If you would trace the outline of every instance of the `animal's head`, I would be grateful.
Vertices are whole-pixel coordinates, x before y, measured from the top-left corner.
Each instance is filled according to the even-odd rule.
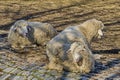
[[[83,27],[84,25],[87,30],[88,36],[92,36],[95,40],[96,38],[100,39],[105,35],[103,34],[104,24],[100,21],[95,19],[91,19],[83,23]]]
[[[13,26],[12,30],[17,33],[21,36],[27,37],[26,36],[28,32],[28,22],[24,20],[20,20],[16,22],[15,23]]]
[[[95,25],[95,28],[97,32],[96,33],[95,38],[101,39],[104,35],[103,33],[104,25],[102,22],[95,19],[93,19],[93,25]]]

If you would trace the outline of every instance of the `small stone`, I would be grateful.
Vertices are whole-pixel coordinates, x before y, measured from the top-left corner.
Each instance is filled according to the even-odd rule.
[[[43,73],[48,72],[44,69],[42,69],[38,71],[43,74]]]
[[[56,76],[58,72],[56,70],[52,70],[51,69],[50,74],[54,76],[55,74]]]
[[[83,80],[81,75],[77,75],[75,76],[74,76],[76,80]]]
[[[31,73],[28,71],[24,71],[22,74],[22,75],[27,76]]]
[[[4,69],[8,67],[7,65],[0,65],[0,69]]]
[[[45,77],[48,78],[51,76],[47,74],[46,73]]]
[[[50,76],[49,77],[45,77],[44,80],[56,80],[54,77]]]
[[[33,77],[34,76],[28,76],[27,80],[31,80]]]
[[[16,76],[12,79],[15,80],[25,80],[24,76]]]
[[[14,69],[14,68],[9,67],[3,70],[3,71],[8,73]]]
[[[76,73],[70,73],[66,75],[69,77],[73,77],[77,75]]]
[[[18,68],[22,69],[23,70],[27,69],[29,67],[27,66],[19,66]]]
[[[61,80],[62,75],[60,76],[55,76],[55,79],[57,80]]]
[[[90,80],[88,78],[83,76],[83,77],[80,78],[80,80]]]
[[[27,69],[30,71],[34,70],[39,69],[39,66],[35,66],[35,67],[30,68],[32,69]],[[31,65],[30,64],[30,66],[31,66]]]
[[[33,78],[32,80],[39,80],[37,78]]]
[[[5,62],[7,61],[3,59],[0,59],[0,63],[4,64],[5,65],[6,65]]]
[[[21,72],[21,70],[16,68],[10,72],[12,74],[16,74],[20,72]]]
[[[13,78],[17,75],[12,75],[11,73],[11,76],[6,80],[13,80]]]
[[[20,71],[22,72],[18,72],[17,75],[21,76],[22,75],[24,71]]]
[[[4,74],[1,70],[0,72],[0,76],[2,76]]]
[[[5,74],[1,76],[0,79],[1,80],[6,80],[12,75],[9,74]]]
[[[59,80],[77,80],[75,78],[63,77]]]
[[[12,62],[6,62],[6,65],[13,67],[15,64]]]

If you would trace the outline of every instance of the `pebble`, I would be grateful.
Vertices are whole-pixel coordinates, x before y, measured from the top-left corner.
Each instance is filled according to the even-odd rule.
[[[15,80],[25,80],[24,76],[16,76],[12,79]]]
[[[14,68],[10,67],[7,68],[3,70],[3,71],[8,73],[12,71]]]
[[[107,74],[112,74],[108,72],[111,70],[113,71],[114,69],[114,73],[118,72],[116,71],[120,69],[120,62],[119,64],[120,60],[118,59],[114,59],[110,58],[113,60],[110,60],[110,59],[105,62],[105,64],[104,64],[100,61],[98,60],[96,64],[95,65],[95,71],[94,69],[91,73],[83,75],[82,76],[78,73],[65,72],[61,73],[55,70],[47,70],[40,66],[40,63],[39,65],[35,64],[25,65],[20,65],[13,63],[15,64],[9,65],[14,62],[10,61],[9,61],[5,63],[3,62],[7,60],[6,59],[0,60],[0,80],[8,80],[6,79],[13,80],[87,80],[92,79],[90,80],[94,79],[92,80],[99,78],[105,79],[106,76],[106,79],[110,79],[108,75],[104,75]],[[117,77],[113,79],[117,80],[117,79],[119,80],[120,77],[118,75]],[[0,58],[1,59],[6,57],[4,57]],[[100,76],[97,75],[102,75]],[[107,70],[109,71],[106,71]]]
[[[28,78],[26,79],[30,80],[34,77],[32,76],[28,76]]]
[[[0,78],[0,80],[6,80],[12,75],[8,74],[3,74]]]

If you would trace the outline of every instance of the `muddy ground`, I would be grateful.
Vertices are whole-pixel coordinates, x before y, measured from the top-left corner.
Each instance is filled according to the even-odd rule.
[[[20,53],[13,51],[8,47],[6,46],[7,44],[7,35],[12,24],[16,21],[22,19],[30,21],[32,21],[47,22],[52,24],[57,30],[59,32],[60,32],[67,27],[71,25],[77,25],[89,19],[94,18],[95,18],[102,21],[105,25],[106,26],[106,30],[104,32],[105,37],[101,40],[97,40],[92,42],[92,46],[94,55],[96,59],[96,70],[88,74],[89,79],[93,80],[96,79],[102,79],[100,78],[111,80],[119,80],[120,76],[120,0],[71,0],[31,0],[27,1],[17,0],[11,0],[9,1],[0,1],[0,19],[1,17],[0,24],[0,56],[15,63],[17,65],[25,65],[34,63],[37,64],[43,64],[47,62],[48,62],[45,52],[45,49],[41,48],[35,48],[25,53]]]

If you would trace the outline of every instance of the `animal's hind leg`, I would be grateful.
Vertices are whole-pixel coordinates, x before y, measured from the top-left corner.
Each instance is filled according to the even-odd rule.
[[[49,64],[47,66],[48,69],[52,70],[56,70],[60,72],[62,72],[63,68],[62,64],[61,66],[61,61],[59,59],[55,58],[51,59],[53,60],[50,60]]]
[[[73,62],[69,61],[65,61],[63,62],[64,68],[64,70],[72,72],[79,72],[79,67],[76,67],[76,65],[78,65]]]

